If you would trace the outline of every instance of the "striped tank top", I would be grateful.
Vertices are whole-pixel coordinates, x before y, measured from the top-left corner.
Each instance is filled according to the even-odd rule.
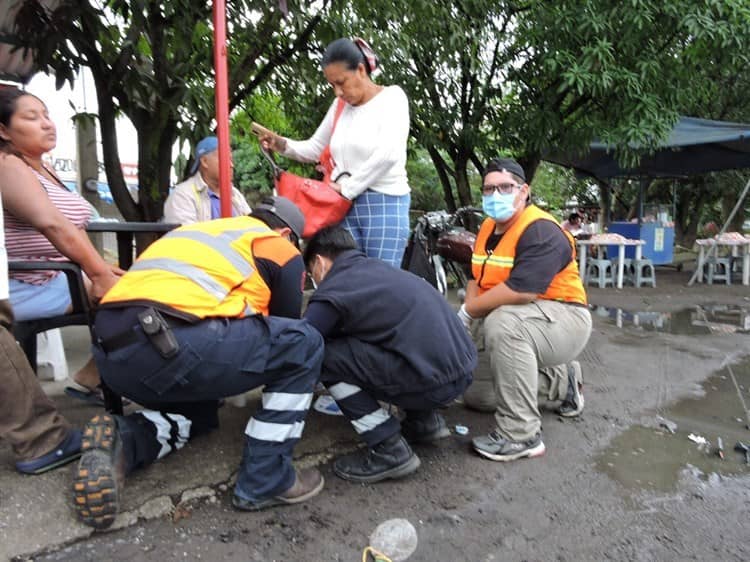
[[[4,229],[8,260],[47,260],[64,261],[68,260],[51,243],[47,238],[26,221],[18,218],[6,210]],[[62,186],[48,179],[36,171],[32,169],[41,183],[40,188],[44,189],[52,202],[64,216],[80,229],[84,229],[92,216],[92,209],[86,200],[76,193],[72,193]],[[27,273],[13,273],[11,277],[24,282],[39,285],[45,284],[59,273],[54,271],[42,271]]]

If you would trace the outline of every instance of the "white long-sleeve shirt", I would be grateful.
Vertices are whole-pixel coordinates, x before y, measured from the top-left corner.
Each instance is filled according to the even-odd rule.
[[[410,192],[406,171],[406,150],[409,131],[409,117],[408,98],[399,86],[387,86],[366,103],[358,106],[345,105],[332,136],[333,121],[338,100],[333,103],[313,136],[303,141],[287,140],[287,147],[283,155],[302,162],[317,162],[325,146],[330,143],[332,156],[335,163],[332,179],[341,185],[343,196],[352,200],[368,189],[388,195],[404,195]],[[352,175],[336,179],[342,172]]]

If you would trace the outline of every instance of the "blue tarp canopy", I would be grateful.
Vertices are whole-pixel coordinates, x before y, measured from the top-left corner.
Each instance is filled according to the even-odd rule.
[[[652,153],[643,155],[638,166],[627,168],[621,167],[616,158],[614,147],[598,142],[591,143],[588,153],[579,155],[547,154],[544,159],[551,162],[575,169],[579,173],[602,179],[630,177],[648,178],[671,177],[681,177],[731,169],[750,168],[750,124],[716,121],[682,116],[666,141]]]

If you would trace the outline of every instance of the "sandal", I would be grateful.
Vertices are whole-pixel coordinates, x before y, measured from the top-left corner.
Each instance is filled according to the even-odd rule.
[[[81,400],[93,405],[103,407],[105,406],[103,391],[101,385],[98,385],[92,389],[84,387],[80,388],[70,386],[64,387],[64,392],[67,396]],[[122,398],[123,407],[131,403],[126,398]]]

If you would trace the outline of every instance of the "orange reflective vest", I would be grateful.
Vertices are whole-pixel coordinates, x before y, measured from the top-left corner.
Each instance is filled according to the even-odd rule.
[[[125,274],[105,295],[101,301],[102,305],[152,305],[185,313],[197,318],[216,317],[237,318],[259,313],[267,316],[271,293],[257,269],[252,249],[254,240],[280,235],[258,220],[247,216],[242,216],[185,225],[168,233],[148,247]]]
[[[494,232],[496,224],[490,217],[484,221],[477,236],[472,256],[472,273],[478,285],[480,294],[507,280],[514,265],[517,243],[523,233],[532,222],[539,220],[549,220],[560,226],[553,216],[530,204],[503,235],[495,248],[488,252],[485,250],[487,241]],[[544,299],[587,304],[587,297],[578,270],[574,240],[570,234],[563,231],[569,240],[572,248],[572,257],[570,263],[562,270],[555,275],[545,293],[538,296]]]

